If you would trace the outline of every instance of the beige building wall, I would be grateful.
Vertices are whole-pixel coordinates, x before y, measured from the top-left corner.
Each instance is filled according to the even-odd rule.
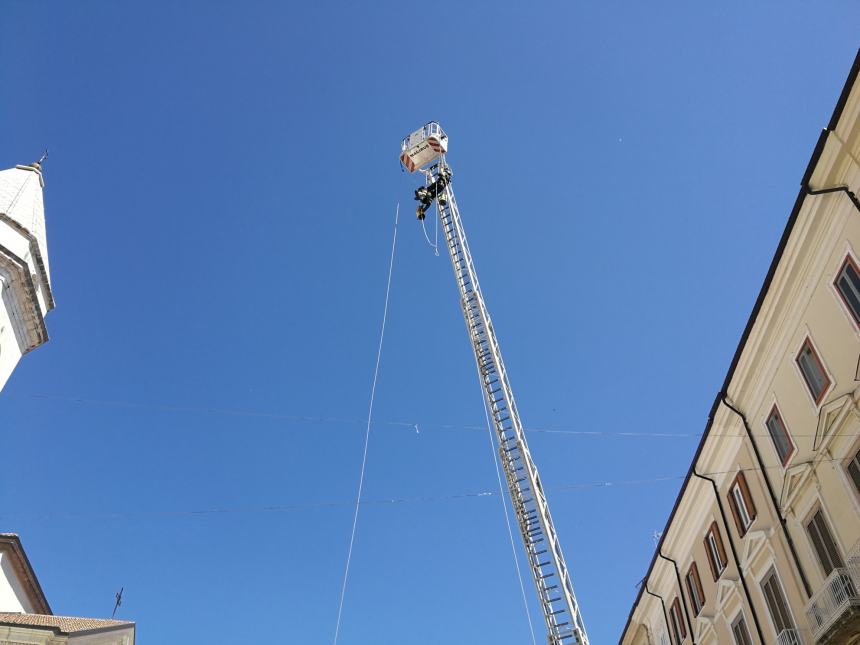
[[[860,643],[860,489],[847,468],[854,459],[860,468],[860,322],[835,284],[847,260],[860,269],[860,95],[859,53],[829,126],[824,130],[805,174],[801,190],[775,258],[724,384],[711,412],[708,427],[620,639],[622,645],[713,643],[809,645],[820,643]],[[802,352],[822,375],[817,387],[808,385],[798,357]],[[723,548],[710,549],[704,540],[712,527],[716,525]],[[723,571],[712,572],[713,558],[725,559]],[[746,626],[746,634],[732,630],[740,617]],[[739,472],[746,485],[740,484],[734,493]]]

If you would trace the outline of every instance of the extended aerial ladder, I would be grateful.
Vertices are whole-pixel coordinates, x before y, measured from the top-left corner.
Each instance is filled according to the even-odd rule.
[[[431,122],[404,139],[401,145],[401,163],[411,172],[418,170],[425,174],[425,185],[415,191],[418,219],[423,220],[433,201],[437,203],[440,223],[452,263],[460,295],[462,309],[487,404],[498,441],[498,452],[547,629],[549,645],[588,645],[588,639],[558,536],[555,529],[537,468],[531,456],[493,326],[482,293],[451,184],[452,172],[445,158],[448,140],[438,123]]]

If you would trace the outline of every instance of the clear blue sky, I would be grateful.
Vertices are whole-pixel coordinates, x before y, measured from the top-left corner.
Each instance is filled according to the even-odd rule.
[[[202,631],[213,645],[265,638],[310,645],[331,643],[348,539],[397,201],[403,208],[365,491],[367,500],[426,499],[367,505],[361,514],[343,620],[341,644],[527,643],[529,639],[498,496],[457,497],[496,489],[495,474],[485,432],[480,397],[448,259],[434,257],[412,215],[413,178],[397,168],[398,140],[431,118],[448,130],[456,193],[526,427],[584,431],[689,434],[680,438],[530,435],[593,644],[616,641],[652,554],[652,533],[663,527],[788,215],[819,130],[828,120],[858,46],[856,2],[667,3],[553,2],[527,8],[508,3],[48,2],[5,1],[0,46],[0,167],[33,161],[48,146],[45,205],[56,308],[47,319],[51,341],[24,359],[0,397],[4,461],[0,479],[0,530],[19,532],[56,614],[109,616],[116,589],[126,587],[119,616],[137,621],[139,643],[195,642]],[[623,484],[670,476],[660,483]]]

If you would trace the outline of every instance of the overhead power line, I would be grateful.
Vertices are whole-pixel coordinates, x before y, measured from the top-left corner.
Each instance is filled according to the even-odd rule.
[[[92,520],[170,518],[218,515],[281,513],[300,512],[318,509],[351,508],[355,506],[355,500],[338,500],[291,504],[244,507],[225,507],[184,510],[122,511],[94,511],[0,512],[0,520]],[[386,506],[442,502],[497,497],[501,494],[496,489],[443,495],[407,496],[360,500],[360,506]],[[634,487],[682,480],[686,478],[686,473],[653,477],[633,479],[604,480],[549,486],[544,487],[547,493],[559,493],[577,490],[602,489],[617,487]],[[700,474],[712,477],[735,474],[741,471],[733,469]],[[742,472],[749,473],[782,468],[781,464],[761,468],[745,468]],[[822,459],[817,463],[841,463],[843,459]]]
[[[72,404],[141,409],[164,412],[206,415],[244,417],[299,422],[362,425],[367,421],[356,417],[345,417],[318,415],[303,415],[264,411],[198,406],[188,406],[151,402],[138,402],[101,399],[67,395],[35,394],[16,394],[3,392],[3,396],[18,398],[63,402]],[[692,439],[701,439],[702,432],[684,433],[678,432],[590,430],[580,430],[560,428],[528,427],[524,430],[529,433],[576,437]],[[385,426],[405,428],[413,431],[417,429],[424,430],[485,431],[486,427],[479,425],[440,423],[429,423],[410,421],[383,420],[373,422],[372,427],[381,427]],[[711,432],[710,437],[745,438],[746,433],[742,431],[736,433]],[[816,433],[793,433],[792,437],[814,438]],[[753,433],[753,437],[769,437],[768,432]],[[833,436],[858,436],[853,433],[837,433]]]

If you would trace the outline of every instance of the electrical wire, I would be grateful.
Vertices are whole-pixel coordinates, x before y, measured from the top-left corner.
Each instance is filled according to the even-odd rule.
[[[389,305],[390,292],[395,256],[397,237],[397,228],[399,220],[399,202],[396,208],[393,237],[392,241],[383,315],[373,376],[369,403],[360,473],[347,555],[338,608],[333,645],[337,644],[341,625],[342,613],[350,568],[358,520],[366,468],[374,402],[382,353],[384,337]]]
[[[0,520],[46,520],[121,519],[183,517],[218,515],[301,512],[312,510],[351,507],[355,501],[335,501],[323,501],[304,504],[278,505],[238,508],[225,507],[221,508],[142,511],[88,511],[44,512],[22,511],[0,512]],[[576,490],[602,489],[616,487],[635,487],[684,480],[687,474],[678,474],[646,478],[619,480],[600,480],[562,485],[544,486],[546,493],[561,493]],[[371,500],[362,500],[359,506],[389,506],[407,504],[433,503],[495,497],[501,494],[497,491],[484,490],[444,495],[382,498]],[[763,469],[758,467],[702,473],[700,475],[712,477],[735,474],[739,472],[750,473],[774,469],[783,470],[783,465],[771,465]],[[821,459],[818,464],[841,463],[843,458]]]
[[[150,403],[88,398],[79,396],[43,394],[39,393],[23,394],[3,392],[2,397],[20,398],[55,401],[76,404],[109,407],[123,407],[168,412],[222,416],[231,416],[314,423],[353,424],[364,424],[366,420],[355,417],[342,417],[318,415],[300,415],[261,411],[198,406],[184,406],[154,402]],[[524,432],[586,437],[631,438],[701,439],[703,433],[645,432],[594,430],[580,430],[533,427],[525,427]],[[389,426],[406,428],[413,430],[417,426],[423,429],[485,431],[484,426],[464,424],[418,423],[411,421],[385,420],[374,422],[374,427]],[[723,437],[732,438],[745,437],[746,433],[742,431],[734,433],[711,432],[709,437]],[[792,433],[791,437],[816,438],[816,433]],[[851,432],[833,434],[838,437],[855,437],[858,433]],[[769,437],[769,433],[753,433],[753,437]]]

